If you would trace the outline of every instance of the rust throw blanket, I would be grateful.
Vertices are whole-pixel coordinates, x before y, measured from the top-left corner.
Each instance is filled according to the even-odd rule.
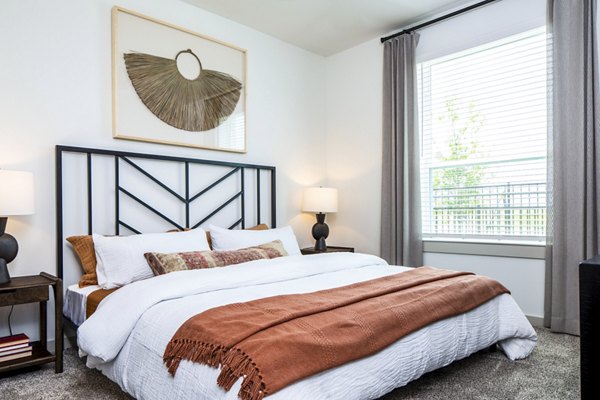
[[[217,383],[226,390],[230,389],[238,378],[244,377],[239,395],[243,400],[259,400],[298,380],[314,374],[375,353],[408,334],[430,323],[468,311],[509,290],[494,280],[468,273],[422,267],[410,271],[337,288],[304,294],[276,296],[243,303],[236,303],[211,309],[188,319],[177,331],[167,346],[163,358],[171,374],[175,374],[181,360],[188,360],[222,368]]]
[[[117,290],[118,288],[112,289],[99,289],[92,292],[87,296],[86,303],[86,319],[91,317],[91,316],[96,310],[102,300],[110,294]]]

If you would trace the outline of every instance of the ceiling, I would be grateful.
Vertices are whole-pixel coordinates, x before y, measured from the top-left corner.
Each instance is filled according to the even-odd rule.
[[[205,10],[250,27],[262,32],[320,55],[327,56],[337,53],[374,38],[422,20],[465,4],[468,0],[183,0]]]

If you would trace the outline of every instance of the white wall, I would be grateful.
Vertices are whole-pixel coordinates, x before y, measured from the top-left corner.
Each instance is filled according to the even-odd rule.
[[[307,185],[322,183],[326,174],[320,163],[326,153],[324,147],[316,146],[325,135],[325,63],[323,58],[178,0],[121,0],[118,5],[248,49],[247,138],[247,154],[237,154],[117,140],[111,138],[111,8],[115,3],[111,0],[57,0],[53,1],[3,0],[0,4],[0,53],[2,58],[0,80],[0,168],[33,171],[36,181],[36,213],[31,216],[9,218],[7,231],[16,237],[20,246],[19,257],[8,267],[12,276],[35,274],[45,271],[55,274],[54,195],[54,145],[64,144],[273,165],[277,167],[277,183],[278,225],[292,224],[302,245],[309,245],[312,217],[299,213],[302,188]],[[19,305],[13,313],[13,330],[37,338],[37,305]],[[7,335],[7,308],[0,310],[0,336]]]
[[[331,234],[328,243],[355,246],[357,251],[379,254],[380,241],[381,142],[383,47],[378,37],[370,41],[327,58],[327,159],[328,185],[339,188],[340,210],[333,218],[327,217],[332,221]],[[424,61],[529,29],[539,27],[545,23],[545,0],[504,0],[421,30],[417,55],[418,61]],[[512,291],[515,298],[526,314],[533,316],[543,316],[544,278],[543,260],[426,253],[424,259],[428,265],[459,269],[467,269],[498,279]]]
[[[434,253],[424,253],[424,264],[448,269],[474,272],[474,273],[491,277],[504,284],[509,290],[525,314],[533,317],[542,318],[544,306],[544,260],[539,260],[503,257]]]
[[[339,212],[327,216],[332,225],[327,243],[355,247],[356,251],[379,254],[380,230],[380,213],[382,134],[382,48],[378,38],[343,52],[327,58],[327,164],[328,184],[339,189]]]

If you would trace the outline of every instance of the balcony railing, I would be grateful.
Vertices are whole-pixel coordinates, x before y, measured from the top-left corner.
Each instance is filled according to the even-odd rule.
[[[457,187],[433,188],[430,197],[431,211],[429,217],[430,233],[436,235],[460,236],[523,237],[540,238],[545,236],[546,214],[546,182],[527,183]]]

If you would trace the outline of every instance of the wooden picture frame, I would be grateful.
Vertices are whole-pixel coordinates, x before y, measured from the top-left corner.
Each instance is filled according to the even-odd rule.
[[[120,7],[115,5],[112,9],[112,94],[113,138],[242,153],[246,153],[246,50],[204,35]],[[208,118],[199,113],[190,118],[189,110],[204,110],[210,107],[190,107],[189,98],[181,99],[177,97],[183,91],[164,78],[164,74],[144,75],[154,77],[152,84],[162,88],[171,88],[176,98],[166,106],[157,107],[179,110],[175,107],[189,107],[178,114],[183,122],[179,125],[166,120],[157,110],[152,108],[132,73],[131,64],[126,65],[125,58],[140,54],[154,59],[167,61],[177,79],[187,83],[197,81],[211,72],[220,78],[224,76],[238,85],[230,107],[217,117],[212,114],[213,124],[204,124],[202,128],[188,128],[194,123]],[[222,106],[213,104],[213,109],[220,110]],[[205,75],[199,76],[200,71],[204,71]]]

